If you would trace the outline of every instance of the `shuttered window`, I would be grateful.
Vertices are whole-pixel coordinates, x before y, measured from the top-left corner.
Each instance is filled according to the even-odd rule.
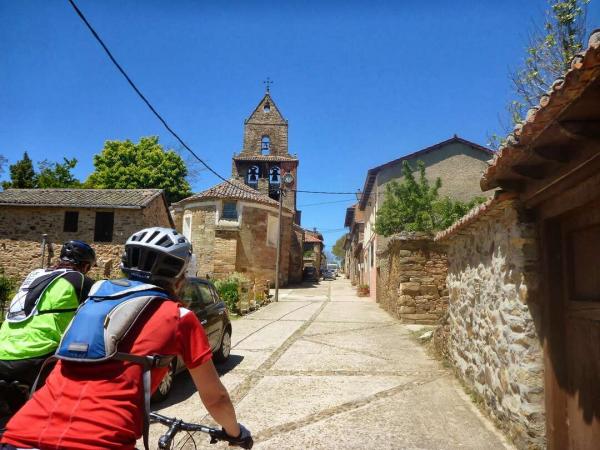
[[[95,222],[94,237],[94,241],[99,242],[111,242],[113,238],[114,214],[113,212],[96,212]]]

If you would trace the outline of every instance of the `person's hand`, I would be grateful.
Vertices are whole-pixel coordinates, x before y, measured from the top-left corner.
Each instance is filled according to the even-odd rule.
[[[223,429],[223,433],[227,434],[229,445],[232,446],[238,446],[245,449],[251,449],[253,445],[253,440],[250,431],[245,427],[241,424],[238,424],[240,428],[240,434],[235,437],[228,435]]]

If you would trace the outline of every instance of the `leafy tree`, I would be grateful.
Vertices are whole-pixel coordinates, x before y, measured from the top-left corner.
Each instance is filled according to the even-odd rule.
[[[473,207],[486,201],[486,197],[475,197],[467,203],[451,199],[451,198],[447,196],[436,201],[433,206],[435,218],[436,229],[446,229],[472,209]]]
[[[439,199],[439,190],[442,184],[438,177],[432,186],[425,176],[425,164],[421,161],[417,161],[418,179],[416,178],[412,168],[408,162],[404,160],[402,171],[404,178],[402,182],[392,181],[386,185],[386,197],[376,216],[375,229],[376,233],[386,236],[403,231],[418,231],[429,232],[446,228],[467,212],[470,208],[484,200],[484,198],[476,198],[467,204],[447,197]]]
[[[548,91],[555,79],[563,75],[569,69],[569,65],[573,57],[583,49],[586,36],[586,20],[587,6],[590,0],[548,0],[548,8],[545,12],[542,26],[535,25],[529,33],[526,55],[520,66],[510,71],[509,75],[515,97],[507,106],[511,124],[504,124],[505,132],[511,131],[514,124],[522,121],[528,109],[538,105],[539,98]],[[491,138],[490,146],[497,147],[502,141],[495,133]]]
[[[36,187],[36,178],[32,161],[26,152],[24,152],[23,158],[15,163],[14,165],[10,165],[9,170],[11,182],[2,182],[3,189],[14,188],[32,188]]]
[[[139,142],[135,143],[129,140],[123,141],[107,141],[102,151],[94,157],[95,170],[85,182],[85,187],[108,189],[157,188],[164,189],[168,202],[174,202],[191,195],[191,187],[185,178],[188,173],[186,165],[180,156],[173,150],[165,151],[160,144],[158,136],[142,137]]]
[[[343,262],[345,256],[344,243],[347,235],[343,235],[337,240],[332,248],[332,252],[334,256]]]
[[[71,170],[77,165],[77,158],[69,159],[63,157],[64,163],[53,163],[46,160],[42,161],[38,165],[40,172],[36,176],[36,187],[41,188],[77,188],[81,186],[81,183],[72,175]]]

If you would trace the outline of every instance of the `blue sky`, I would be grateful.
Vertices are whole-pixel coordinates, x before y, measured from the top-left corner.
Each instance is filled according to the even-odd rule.
[[[273,78],[272,96],[289,123],[289,148],[300,157],[299,190],[354,191],[362,187],[367,169],[456,135],[485,145],[488,133],[501,130],[498,119],[511,95],[507,71],[522,58],[531,21],[541,18],[546,0],[463,1],[277,1],[103,1],[79,0],[80,7],[136,83],[184,140],[222,175],[230,175],[232,154],[241,150],[243,123],[264,93],[263,79]],[[80,161],[74,173],[82,180],[93,170],[92,158],[107,140],[159,135],[164,146],[178,148],[177,144],[132,91],[79,20],[66,0],[0,0],[0,152],[13,164],[26,149],[34,161],[75,157]],[[303,226],[322,229],[329,246],[342,234],[345,209],[353,197],[298,194]],[[202,170],[191,181],[195,192],[219,182],[214,176]],[[592,0],[587,18],[591,29],[600,27],[600,0]]]

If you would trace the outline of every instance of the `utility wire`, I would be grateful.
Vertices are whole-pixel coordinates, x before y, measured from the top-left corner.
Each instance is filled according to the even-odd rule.
[[[329,204],[344,203],[345,203],[356,200],[353,198],[349,199],[334,201],[320,202],[316,203],[299,205],[298,207],[301,208],[313,206],[317,206]]]
[[[137,94],[173,137],[199,161],[206,169],[219,178],[238,190],[242,190],[220,174],[210,166],[191,149],[179,136],[153,106],[136,85],[117,61],[101,38],[75,3],[74,0],[67,0],[71,5],[79,17],[83,22],[103,49],[111,61],[127,81]],[[335,192],[313,191],[308,191],[294,190],[298,192],[316,194],[329,194],[333,195],[344,194],[356,194],[356,192]]]

